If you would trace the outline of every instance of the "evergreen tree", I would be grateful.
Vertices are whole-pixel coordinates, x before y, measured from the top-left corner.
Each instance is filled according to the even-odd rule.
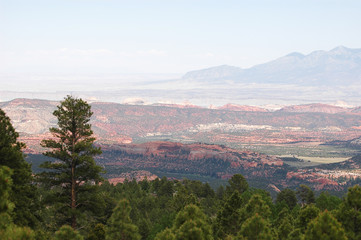
[[[219,238],[223,238],[228,235],[234,235],[239,231],[240,227],[240,210],[242,206],[242,202],[241,197],[238,191],[237,190],[233,192],[233,193],[225,202],[221,210],[218,212],[216,222],[214,226],[214,231]]]
[[[337,219],[341,222],[349,237],[353,239],[361,239],[361,188],[358,184],[348,189],[348,192],[344,201],[340,206],[340,208],[336,211],[336,215]]]
[[[166,229],[159,233],[158,233],[154,239],[155,240],[174,240],[176,239],[174,234],[172,230],[168,228],[166,228]]]
[[[257,194],[254,194],[249,201],[245,206],[245,207],[241,209],[241,223],[252,217],[257,214],[261,216],[262,218],[267,219],[270,217],[271,213],[270,207],[267,205],[265,201],[263,201],[261,196]]]
[[[279,226],[277,230],[278,234],[278,239],[282,240],[286,240],[291,232],[294,230],[292,223],[289,218],[284,218]]]
[[[281,203],[283,200],[287,205],[290,210],[291,210],[296,206],[297,202],[297,198],[295,192],[290,189],[287,188],[278,193],[276,200],[276,203]]]
[[[277,216],[274,222],[274,224],[276,227],[280,226],[283,220],[286,220],[292,223],[293,225],[293,218],[292,218],[290,210],[286,207],[282,208],[277,214]]]
[[[177,240],[212,240],[213,238],[212,230],[210,224],[206,221],[208,220],[206,216],[196,205],[191,204],[188,205],[182,210],[177,214],[175,221],[172,228],[174,233]]]
[[[106,230],[106,240],[138,240],[142,238],[138,232],[138,227],[131,222],[130,216],[131,208],[129,202],[123,198],[117,205],[108,221],[108,226]]]
[[[54,240],[83,240],[83,237],[75,230],[71,227],[67,225],[63,225],[56,233],[55,231],[55,235]]]
[[[58,128],[50,128],[50,132],[54,135],[52,139],[42,140],[41,146],[53,149],[44,153],[45,155],[56,159],[55,163],[48,161],[40,166],[48,170],[40,175],[44,184],[48,184],[50,188],[58,187],[60,196],[56,197],[60,200],[63,199],[63,209],[59,209],[71,223],[72,228],[76,228],[77,222],[77,217],[80,213],[79,208],[86,206],[88,208],[87,202],[89,203],[88,199],[81,199],[82,193],[88,193],[94,188],[93,184],[98,182],[102,179],[100,175],[102,168],[96,164],[93,157],[101,153],[101,149],[93,146],[95,139],[89,123],[92,114],[90,105],[81,99],[74,98],[68,95],[60,104],[54,112],[53,115],[57,117],[58,123]]]
[[[253,217],[249,218],[242,226],[241,231],[240,229],[239,235],[248,240],[272,240],[273,238],[269,227],[269,223],[258,214],[256,213]]]
[[[283,240],[283,239],[286,240],[291,232],[294,230],[294,221],[288,208],[286,207],[279,212],[276,220],[274,223],[275,228],[277,229],[278,235],[278,239]]]
[[[1,240],[16,240],[20,239],[25,240],[31,240],[35,239],[35,234],[30,228],[26,227],[20,227],[13,224],[12,220],[10,215],[13,210],[14,204],[9,201],[9,192],[11,191],[12,179],[11,180],[12,171],[8,167],[4,166],[0,166],[0,234]]]
[[[15,225],[12,224],[7,228],[5,232],[1,232],[0,230],[0,234],[1,240],[35,240],[35,234],[30,228],[26,227],[19,227]]]
[[[342,202],[342,200],[336,196],[333,196],[331,195],[327,192],[322,192],[316,200],[316,206],[322,211],[326,210],[330,211],[338,208],[339,206]]]
[[[88,240],[104,240],[105,238],[105,226],[102,224],[100,223],[96,225],[91,231],[87,239]]]
[[[319,209],[312,204],[310,205],[305,206],[307,207],[302,208],[296,221],[297,221],[297,225],[299,229],[300,228],[302,233],[304,233],[309,222],[310,222],[315,218],[317,217],[320,211]]]
[[[315,198],[314,193],[308,186],[301,184],[298,189],[297,192],[297,194],[302,205],[303,207],[306,203],[307,204],[315,203]]]
[[[12,210],[13,209],[13,205],[9,200],[9,192],[11,189],[12,180],[11,179],[12,172],[9,168],[4,166],[0,166],[0,233],[1,235],[1,231],[5,230],[10,223],[11,222],[11,218],[9,214]]]
[[[288,236],[287,240],[304,240],[304,237],[300,229],[298,228],[296,229],[294,229]]]
[[[229,196],[230,195],[235,191],[237,191],[241,194],[246,191],[247,191],[249,187],[248,183],[244,177],[240,174],[235,174],[231,177],[232,178],[228,180],[229,186],[226,187],[226,192]]]
[[[22,150],[25,146],[25,144],[18,141],[19,134],[15,130],[11,123],[10,119],[6,115],[4,111],[0,109],[0,166],[6,166],[13,170],[11,191],[9,193],[9,200],[15,204],[15,207],[12,216],[14,223],[21,226],[27,226],[34,227],[38,221],[34,214],[37,207],[35,202],[36,190],[35,186],[32,183],[33,179],[30,165],[25,160]]]
[[[344,230],[339,222],[327,211],[321,213],[317,218],[310,222],[310,223],[307,228],[305,235],[305,239],[314,240],[347,240],[347,238]]]

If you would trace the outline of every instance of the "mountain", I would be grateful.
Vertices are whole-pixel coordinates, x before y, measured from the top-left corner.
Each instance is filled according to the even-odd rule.
[[[8,102],[0,102],[0,108],[2,108],[11,119],[13,124],[18,132],[30,134],[42,134],[48,131],[49,128],[56,125],[56,120],[52,114],[59,102],[44,100],[19,98]]]
[[[203,82],[209,80],[210,83],[215,82],[221,83],[222,82],[226,83],[230,81],[237,83],[281,84],[290,84],[306,86],[331,86],[360,85],[361,77],[361,49],[351,49],[343,46],[339,46],[329,51],[315,51],[307,55],[299,53],[292,53],[278,59],[246,69],[228,66],[225,65],[187,73],[183,77],[184,80],[191,80]]]
[[[296,105],[283,107],[283,108],[277,111],[284,112],[310,112],[329,113],[331,114],[340,113],[350,112],[354,109],[349,109],[341,107],[326,104],[322,104],[316,103],[318,104],[312,104]]]
[[[206,69],[193,71],[186,73],[183,77],[183,79],[192,79],[202,81],[202,80],[213,81],[220,80],[218,79],[225,80],[231,80],[238,77],[239,76],[244,72],[241,68],[227,65],[223,65],[221,66],[208,68]]]

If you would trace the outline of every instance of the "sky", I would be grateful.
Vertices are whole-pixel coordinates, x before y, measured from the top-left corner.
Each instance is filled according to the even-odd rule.
[[[360,29],[361,19],[361,1],[355,0],[234,0],[66,0],[0,0],[0,82],[4,83],[16,74],[24,79],[36,76],[68,76],[85,75],[89,76],[108,75],[164,75],[164,78],[180,76],[189,71],[225,64],[246,68],[272,60],[292,52],[299,52],[307,54],[315,50],[329,50],[340,45],[352,48],[361,48],[361,33]]]

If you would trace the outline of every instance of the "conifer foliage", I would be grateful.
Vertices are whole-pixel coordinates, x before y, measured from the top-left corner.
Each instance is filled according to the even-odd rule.
[[[327,240],[346,240],[347,238],[344,230],[341,225],[329,212],[326,211],[322,213],[315,219],[309,224],[305,235],[305,239],[316,240],[322,239]]]
[[[58,119],[58,128],[50,128],[53,138],[42,141],[42,147],[51,148],[51,151],[47,151],[45,155],[57,160],[53,162],[49,161],[42,164],[42,167],[49,170],[41,174],[42,179],[52,187],[56,186],[61,189],[61,195],[64,196],[65,207],[69,209],[63,209],[70,220],[72,227],[76,229],[78,208],[86,203],[79,201],[79,194],[90,188],[92,184],[99,182],[102,179],[100,175],[102,168],[95,163],[94,156],[101,154],[100,148],[94,147],[93,144],[96,139],[92,136],[93,132],[89,123],[92,114],[90,105],[81,99],[75,98],[71,96],[67,96],[52,114]]]
[[[130,204],[127,200],[123,199],[118,204],[114,210],[112,215],[108,221],[108,227],[106,231],[106,240],[139,240],[141,237],[138,231],[138,227],[132,223],[129,215],[131,210]]]
[[[205,214],[197,206],[193,204],[189,204],[182,209],[177,215],[172,228],[170,229],[166,229],[162,232],[157,235],[155,239],[158,240],[169,240],[173,239],[178,240],[213,240],[213,236],[211,227],[209,223],[207,222],[207,218]]]
[[[11,187],[11,191],[9,193],[9,200],[15,204],[13,219],[16,224],[23,226],[35,226],[37,220],[33,213],[35,204],[34,202],[36,189],[32,182],[31,167],[25,160],[22,150],[25,146],[25,144],[18,141],[19,134],[15,130],[11,123],[10,118],[6,115],[4,111],[0,109],[0,166],[5,166],[11,169],[13,173],[11,178],[13,183]]]

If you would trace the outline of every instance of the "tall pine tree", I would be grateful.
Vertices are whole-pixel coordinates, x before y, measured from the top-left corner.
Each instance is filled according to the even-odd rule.
[[[80,213],[79,209],[83,207],[90,208],[91,200],[82,198],[81,195],[87,195],[92,188],[94,184],[102,180],[100,174],[103,168],[95,164],[94,156],[101,154],[101,150],[93,145],[94,141],[93,132],[89,123],[92,114],[90,105],[81,99],[75,98],[71,96],[67,96],[52,114],[58,119],[58,128],[50,128],[53,138],[42,141],[41,146],[53,149],[44,153],[44,155],[56,159],[56,161],[48,161],[40,166],[48,170],[40,175],[42,179],[51,187],[58,187],[60,194],[63,198],[58,197],[59,200],[63,199],[63,207],[66,209],[59,209],[63,212],[74,230],[77,225],[77,217]]]

